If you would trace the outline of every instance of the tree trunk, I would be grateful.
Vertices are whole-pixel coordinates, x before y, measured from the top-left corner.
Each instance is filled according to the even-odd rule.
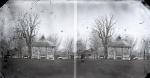
[[[145,61],[146,59],[146,55],[145,54],[146,54],[144,49],[144,59]]]
[[[108,47],[106,46],[104,46],[104,59],[108,59]]]
[[[22,48],[20,46],[19,51],[19,58],[22,58]]]
[[[69,58],[70,60],[70,55],[69,54],[70,54],[68,50],[68,60]]]
[[[54,49],[54,55],[53,53],[54,57],[54,61],[56,58],[56,49]]]
[[[96,59],[99,59],[99,55],[97,50],[96,53]]]
[[[32,49],[31,45],[28,45],[28,51],[30,60],[32,57]]]
[[[94,59],[98,59],[98,53],[96,49],[94,56]]]

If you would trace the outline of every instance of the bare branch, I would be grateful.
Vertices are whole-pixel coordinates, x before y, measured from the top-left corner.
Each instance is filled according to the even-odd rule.
[[[102,18],[97,18],[95,21],[95,28],[93,29],[97,34],[97,35],[101,40],[105,51],[105,55],[107,59],[107,49],[109,41],[113,34],[113,27],[115,23],[113,20],[113,16],[112,15],[109,19],[108,17]]]
[[[33,39],[36,35],[37,28],[39,23],[38,20],[39,19],[37,14],[34,15],[34,14],[25,13],[23,16],[18,19],[18,27],[19,31],[25,40],[27,45],[30,56],[31,58],[31,45],[33,41]]]

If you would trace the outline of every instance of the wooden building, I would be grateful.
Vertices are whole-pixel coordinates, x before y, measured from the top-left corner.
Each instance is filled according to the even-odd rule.
[[[108,58],[111,59],[119,59],[126,60],[130,60],[131,52],[131,46],[128,44],[130,43],[128,43],[124,40],[117,40],[119,41],[114,41],[109,44],[108,53]]]

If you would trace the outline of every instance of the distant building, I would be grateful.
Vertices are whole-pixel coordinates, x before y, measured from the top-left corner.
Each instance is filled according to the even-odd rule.
[[[74,53],[72,52],[68,52],[70,53],[63,51],[57,51],[56,54],[57,59],[74,59]]]
[[[77,52],[77,54],[79,57],[79,59],[81,55],[84,55],[85,57],[85,59],[96,59],[97,58],[97,54],[94,49],[91,48],[86,50],[81,50]]]
[[[128,43],[124,40],[120,40],[122,39],[115,41],[114,41],[109,44],[108,53],[108,58],[111,59],[119,59],[126,60],[130,60],[131,52],[131,47],[129,43]]]
[[[37,41],[32,43],[32,58],[43,59],[50,59],[54,60],[54,51],[55,45],[54,45],[49,41],[44,38],[44,36],[39,40]]]
[[[55,46],[51,44],[47,41],[36,41],[38,42],[34,42],[32,45],[32,58],[43,59],[41,58],[48,59],[53,59],[54,61],[54,50]]]
[[[113,59],[116,60],[114,59],[126,60],[130,60],[131,56],[131,46],[127,41],[120,39],[117,40],[109,43],[108,48],[108,59]],[[104,51],[102,45],[97,51],[91,48],[92,49],[85,50],[81,50],[77,52],[78,56],[85,55],[85,58],[88,59],[103,59],[104,57]]]
[[[115,41],[109,42],[108,47],[108,59],[112,59],[117,60],[115,59],[126,60],[130,60],[131,58],[131,47],[132,49],[131,45],[125,40],[120,38],[122,37],[118,37]],[[86,59],[104,59],[104,49],[103,48],[105,47],[102,46],[97,49],[99,50],[93,50],[95,49],[91,48],[87,50],[81,50],[77,51],[78,56],[84,55]]]

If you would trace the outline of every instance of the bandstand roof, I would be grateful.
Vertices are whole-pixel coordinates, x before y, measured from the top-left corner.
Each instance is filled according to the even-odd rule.
[[[118,40],[120,41],[114,41],[112,42],[107,46],[111,47],[116,48],[131,48],[131,45],[125,41],[123,40]]]

